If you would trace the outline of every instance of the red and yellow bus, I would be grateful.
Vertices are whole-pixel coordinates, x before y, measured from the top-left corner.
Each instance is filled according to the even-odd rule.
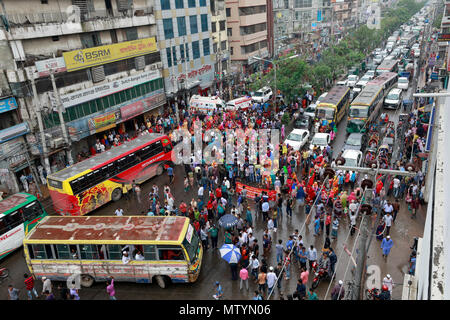
[[[140,184],[156,175],[161,175],[172,159],[172,144],[168,136],[156,133],[144,135],[81,162],[52,174],[47,177],[48,187],[56,212],[62,215],[84,215],[111,201],[118,201],[124,192],[128,192],[131,187],[132,183]]]

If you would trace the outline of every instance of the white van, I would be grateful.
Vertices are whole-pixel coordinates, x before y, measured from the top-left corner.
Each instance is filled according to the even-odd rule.
[[[272,91],[270,87],[264,87],[256,91],[252,96],[252,100],[258,103],[264,103],[272,99],[272,95],[273,95]]]
[[[212,114],[216,111],[223,111],[226,107],[225,102],[220,98],[216,96],[205,97],[198,95],[193,95],[190,100],[189,106],[192,112],[197,113],[208,114]]]
[[[235,111],[242,110],[244,111],[252,107],[252,98],[250,97],[239,97],[241,98],[234,99],[226,103],[226,110],[229,111]]]

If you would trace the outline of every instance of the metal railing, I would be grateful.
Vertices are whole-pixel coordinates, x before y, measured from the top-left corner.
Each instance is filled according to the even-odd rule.
[[[69,18],[73,19],[73,15],[77,12],[39,12],[37,13],[18,13],[6,14],[6,18],[11,25],[21,25],[47,23],[61,23],[68,22]],[[145,7],[141,8],[135,8],[122,11],[114,10],[81,10],[79,22],[85,22],[98,19],[117,18],[123,17],[144,16],[153,14],[153,7]]]

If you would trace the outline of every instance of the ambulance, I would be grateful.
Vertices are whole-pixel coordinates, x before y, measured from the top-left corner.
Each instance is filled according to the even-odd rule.
[[[216,96],[211,96],[207,97],[198,95],[193,95],[190,100],[189,104],[190,110],[194,113],[196,113],[212,115],[214,112],[219,111],[219,112],[224,110],[226,106],[223,100]]]
[[[227,102],[226,105],[226,110],[229,111],[236,111],[240,110],[245,111],[252,107],[252,98],[250,97],[241,97]]]

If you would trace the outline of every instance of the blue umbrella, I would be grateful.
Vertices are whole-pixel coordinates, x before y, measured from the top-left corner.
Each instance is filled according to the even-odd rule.
[[[230,214],[226,214],[220,218],[219,221],[219,225],[227,229],[234,227],[238,222],[238,220],[234,215]]]
[[[241,256],[240,249],[237,247],[231,244],[225,244],[219,249],[222,259],[223,259],[229,263],[236,263],[240,260]]]

